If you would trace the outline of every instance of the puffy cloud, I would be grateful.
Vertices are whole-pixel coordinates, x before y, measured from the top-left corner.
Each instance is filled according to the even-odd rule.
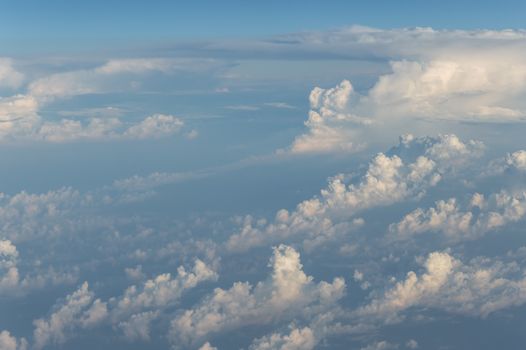
[[[0,296],[16,296],[20,297],[25,295],[29,291],[33,289],[40,289],[49,285],[53,285],[67,283],[72,283],[76,281],[76,277],[74,273],[61,273],[57,272],[51,268],[47,270],[38,270],[31,275],[21,276],[17,265],[18,251],[15,245],[9,240],[0,240]]]
[[[282,245],[276,248],[270,262],[273,272],[267,280],[260,282],[254,287],[245,282],[236,282],[228,291],[217,287],[213,293],[205,298],[194,308],[186,311],[172,321],[170,334],[170,338],[175,346],[183,346],[183,344],[192,344],[204,340],[212,333],[231,330],[251,324],[266,324],[279,320],[289,320],[310,314],[314,315],[331,308],[343,295],[345,291],[345,281],[341,278],[335,278],[332,283],[324,282],[314,283],[313,278],[303,272],[299,254],[290,247]]]
[[[427,137],[415,138],[411,134],[400,138],[400,144],[391,150],[391,155],[380,153],[374,157],[358,183],[349,183],[349,176],[341,174],[331,178],[327,188],[321,191],[321,196],[306,200],[297,205],[296,210],[291,212],[285,209],[279,210],[273,223],[268,223],[264,220],[255,221],[249,215],[241,221],[242,227],[239,232],[231,236],[227,244],[230,250],[245,250],[252,247],[287,239],[296,235],[304,235],[306,248],[311,248],[326,241],[342,235],[363,224],[363,220],[355,216],[359,213],[373,207],[385,206],[424,195],[428,188],[436,185],[444,175],[464,167],[471,160],[480,156],[483,148],[482,143],[475,141],[463,142],[454,135],[441,135],[436,138]]]
[[[125,336],[128,341],[137,341],[135,340],[150,341],[150,326],[151,322],[159,317],[160,313],[159,311],[149,311],[132,315],[127,321],[120,322],[118,325],[123,332]]]
[[[183,121],[171,115],[156,114],[148,117],[139,123],[128,128],[123,134],[124,137],[132,139],[138,139],[157,138],[173,134],[179,131],[183,125]]]
[[[252,350],[310,350],[314,348],[318,342],[312,330],[308,326],[300,329],[296,328],[292,329],[289,334],[285,335],[275,333],[255,340],[249,349]]]
[[[28,346],[28,345],[27,341],[23,338],[19,340],[10,334],[10,332],[4,330],[0,332],[0,350],[27,350]]]
[[[411,339],[407,341],[406,346],[409,349],[417,349],[418,347],[418,342],[416,340],[412,339]]]
[[[507,263],[497,259],[477,258],[466,264],[445,252],[432,252],[424,262],[424,272],[420,274],[410,271],[407,275],[405,280],[398,282],[381,297],[374,299],[367,305],[354,312],[361,317],[366,316],[373,316],[389,322],[398,320],[399,314],[405,310],[414,307],[435,308],[453,313],[485,317],[496,311],[514,306],[521,305],[525,302],[526,280],[521,272],[522,268],[514,261]]]
[[[89,203],[90,197],[83,196],[77,191],[71,188],[64,187],[54,191],[50,191],[40,194],[31,194],[24,191],[11,196],[4,194],[0,194],[0,214],[2,231],[10,240],[15,241],[25,240],[40,235],[50,235],[57,234],[61,227],[69,226],[66,217],[71,211]]]
[[[345,126],[349,124],[366,125],[371,123],[370,119],[357,117],[346,110],[348,104],[353,98],[355,94],[350,81],[344,80],[336,87],[329,89],[314,88],[311,92],[309,98],[311,109],[309,113],[309,117],[305,124],[309,130],[308,134],[302,135],[296,138],[290,150],[293,153],[321,153],[333,151],[354,151],[360,149],[361,145],[357,144],[355,139],[356,133],[348,128],[340,128],[341,125]]]
[[[50,344],[63,344],[71,334],[79,329],[89,327],[103,320],[107,315],[105,305],[99,299],[95,300],[93,292],[89,291],[88,283],[84,282],[78,290],[67,296],[63,303],[56,306],[55,311],[46,319],[38,319],[34,321],[35,328],[34,333],[34,349],[41,349]]]
[[[0,58],[0,87],[18,88],[22,83],[24,79],[24,75],[18,71],[13,67],[13,60],[9,58]]]
[[[522,174],[526,173],[526,150],[519,150],[511,153],[508,153],[505,157],[492,161],[488,167],[488,168],[483,174],[483,176],[498,176],[506,173],[511,174],[515,173]]]
[[[16,266],[16,261],[18,256],[18,252],[16,248],[11,241],[7,240],[0,240],[0,295],[3,292],[15,289],[19,283],[19,272]]]
[[[68,118],[57,121],[47,120],[37,113],[43,107],[57,99],[86,94],[128,90],[132,89],[128,80],[124,78],[126,75],[153,72],[171,73],[188,68],[192,70],[202,70],[218,64],[214,61],[208,60],[199,60],[192,62],[184,60],[158,59],[146,59],[109,60],[106,64],[95,68],[55,74],[41,78],[29,84],[26,94],[17,95],[0,99],[0,141],[31,140],[54,142],[69,142],[79,140],[120,139],[141,139],[165,137],[177,133],[183,125],[183,120],[170,115],[156,114],[147,117],[143,120],[130,125],[121,119],[117,118],[113,110],[109,110],[104,116],[81,120]],[[2,63],[0,59],[0,84],[2,80]]]
[[[212,281],[218,278],[217,273],[200,260],[197,259],[191,271],[187,271],[182,265],[177,269],[177,275],[173,277],[168,273],[159,275],[153,279],[146,281],[141,288],[134,286],[127,288],[122,297],[115,300],[116,304],[115,309],[112,310],[113,317],[121,318],[125,315],[132,314],[143,310],[163,308],[172,305],[177,302],[185,291],[193,288],[203,281]]]
[[[217,348],[212,346],[209,342],[206,342],[206,343],[202,345],[199,349],[200,350],[217,350]]]
[[[504,190],[492,195],[486,200],[483,195],[476,193],[472,198],[467,208],[463,210],[459,207],[456,199],[452,198],[446,201],[442,200],[436,202],[435,206],[424,211],[419,208],[406,215],[400,222],[390,225],[389,230],[397,239],[407,239],[414,235],[429,232],[441,232],[452,241],[457,241],[477,238],[490,231],[498,229],[508,224],[518,222],[526,215],[526,192],[522,191],[509,192]]]
[[[293,40],[298,40],[296,47],[305,46],[319,50],[323,47],[328,52],[346,47],[348,53],[338,52],[339,55],[358,55],[360,59],[383,58],[390,62],[390,72],[379,76],[376,82],[367,92],[357,93],[348,79],[329,89],[315,87],[310,94],[311,109],[306,122],[307,132],[297,137],[288,150],[293,153],[317,153],[354,151],[362,149],[364,145],[407,130],[425,132],[435,131],[438,125],[448,125],[447,121],[493,122],[523,122],[526,118],[526,105],[524,98],[526,91],[526,65],[523,61],[525,37],[523,31],[438,31],[428,28],[392,30],[382,30],[371,28],[353,27],[332,32],[300,34]]]
[[[110,118],[106,119],[94,118],[89,119],[87,123],[76,120],[68,119],[64,119],[59,122],[45,122],[29,137],[36,140],[41,140],[51,142],[68,142],[82,140],[112,140],[143,139],[167,137],[176,133],[181,129],[184,124],[182,120],[171,115],[155,114],[127,127],[119,118]]]

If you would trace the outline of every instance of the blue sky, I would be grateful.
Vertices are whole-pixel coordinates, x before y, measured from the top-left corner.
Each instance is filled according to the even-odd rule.
[[[526,31],[523,27],[524,1],[441,1],[221,1],[2,1],[0,11],[0,334],[0,350],[94,349],[299,350],[523,349],[526,340],[523,329],[526,312],[526,138]]]
[[[336,28],[352,24],[358,24],[382,28],[428,26],[439,29],[474,29],[487,28],[496,29],[515,28],[521,26],[526,5],[521,0],[491,1],[333,1],[326,3],[318,1],[268,1],[262,2],[230,1],[226,2],[210,1],[175,2],[171,1],[121,1],[117,0],[77,2],[53,0],[49,1],[2,1],[0,36],[4,42],[3,50],[15,54],[22,52],[87,51],[93,48],[109,50],[113,47],[133,47],[155,43],[202,38],[267,36],[282,33]]]

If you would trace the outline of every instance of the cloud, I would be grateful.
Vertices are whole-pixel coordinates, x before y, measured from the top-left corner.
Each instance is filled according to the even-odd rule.
[[[43,77],[30,83],[28,87],[28,94],[35,97],[40,101],[46,103],[58,98],[64,98],[78,95],[110,92],[115,91],[129,91],[134,89],[129,77],[158,72],[165,74],[172,74],[184,71],[205,71],[220,65],[217,61],[209,59],[183,59],[161,58],[129,58],[127,59],[113,59],[95,68],[58,73]]]
[[[28,348],[28,344],[26,340],[27,339],[22,338],[19,340],[12,336],[11,336],[10,332],[4,330],[0,332],[0,350],[27,350]]]
[[[167,137],[178,133],[185,123],[181,119],[171,115],[157,114],[151,115],[140,121],[130,125],[119,118],[89,118],[85,120],[65,119],[58,121],[45,121],[35,114],[31,117],[26,116],[15,119],[6,120],[0,124],[0,141],[29,140],[33,141],[59,143],[85,141],[108,140],[130,140],[153,139]]]
[[[217,348],[212,346],[209,342],[207,342],[204,344],[198,349],[201,350],[217,350]]]
[[[139,340],[146,341],[150,341],[150,326],[151,322],[159,317],[160,313],[159,311],[149,311],[132,315],[127,321],[120,322],[118,326],[123,332],[127,340],[131,342]]]
[[[168,273],[159,275],[153,279],[146,281],[142,287],[132,286],[126,289],[122,297],[111,301],[116,304],[112,312],[113,317],[117,318],[121,318],[125,315],[132,314],[143,310],[164,308],[178,301],[185,291],[193,288],[198,284],[204,281],[212,281],[217,280],[218,275],[203,262],[197,258],[191,271],[187,271],[182,265],[177,269],[177,275],[173,277]]]
[[[229,106],[223,107],[230,110],[241,111],[258,111],[260,108],[258,106],[246,105],[231,105]]]
[[[51,268],[46,270],[36,269],[33,273],[22,276],[17,266],[19,254],[15,245],[9,240],[0,240],[0,296],[13,296],[22,297],[27,294],[30,290],[37,289],[42,289],[50,285],[67,284],[75,282],[77,278],[75,272],[68,272],[60,273]]]
[[[300,329],[296,328],[292,329],[289,334],[283,335],[278,333],[274,333],[268,336],[263,337],[256,340],[251,345],[249,349],[252,350],[312,350],[316,346],[318,342],[312,330],[308,326]]]
[[[482,175],[486,177],[487,176],[499,176],[507,174],[522,174],[526,173],[526,150],[519,150],[511,153],[508,153],[505,157],[492,161],[486,170]]]
[[[154,72],[161,72],[165,74],[171,74],[188,68],[190,71],[206,69],[217,64],[212,60],[198,60],[192,63],[190,61],[169,59],[127,59],[125,60],[110,60],[105,64],[95,68],[54,74],[35,80],[29,84],[26,93],[0,98],[0,141],[24,140],[54,142],[69,142],[83,140],[119,139],[124,140],[159,138],[169,136],[179,132],[184,123],[180,118],[165,114],[153,114],[136,123],[130,123],[119,118],[120,110],[117,114],[115,109],[91,109],[98,117],[91,116],[87,120],[83,119],[65,118],[58,121],[45,119],[38,113],[42,108],[57,100],[79,95],[131,90],[130,76]]]
[[[442,200],[437,201],[434,207],[425,210],[418,208],[405,216],[400,222],[390,225],[389,230],[398,239],[408,239],[412,236],[428,232],[441,232],[451,241],[460,241],[478,238],[488,232],[499,229],[506,225],[520,221],[526,214],[526,192],[522,191],[511,192],[503,190],[491,195],[489,199],[485,199],[483,195],[475,193],[467,207],[463,211],[459,206],[455,198],[451,198],[446,201]]]
[[[266,324],[280,320],[290,320],[295,317],[310,314],[314,315],[331,308],[343,295],[345,291],[345,281],[341,278],[335,278],[332,283],[324,282],[314,283],[313,278],[303,272],[299,254],[290,247],[283,245],[275,248],[270,263],[273,270],[271,275],[267,280],[260,282],[254,287],[246,282],[236,282],[228,291],[217,287],[212,294],[206,297],[194,308],[186,311],[171,322],[170,338],[174,346],[184,346],[205,340],[210,334],[227,331],[252,324]]]
[[[72,333],[80,329],[89,327],[99,322],[107,316],[107,312],[105,304],[98,299],[94,301],[94,294],[88,288],[88,283],[84,282],[78,290],[67,296],[63,303],[56,305],[55,310],[47,319],[38,319],[34,321],[35,328],[34,333],[34,349],[41,349],[50,344],[61,345],[70,337]]]
[[[285,102],[269,102],[264,105],[267,106],[282,109],[297,109],[297,107],[289,104]]]
[[[440,135],[435,138],[430,137],[416,138],[410,134],[400,138],[400,144],[391,150],[392,156],[380,152],[371,160],[366,171],[357,183],[349,183],[350,175],[340,174],[330,179],[326,189],[321,190],[321,195],[299,203],[293,212],[283,209],[277,212],[274,222],[268,223],[264,220],[255,221],[250,215],[240,221],[241,229],[230,237],[227,246],[231,250],[243,251],[252,247],[289,239],[297,235],[303,237],[305,246],[310,248],[348,232],[364,224],[363,220],[355,215],[365,210],[376,207],[387,206],[406,200],[417,199],[423,196],[428,188],[435,186],[444,176],[462,168],[481,155],[484,146],[478,141],[463,142],[454,135]]]
[[[428,133],[441,125],[450,126],[457,122],[523,123],[526,119],[526,65],[522,60],[526,38],[523,31],[439,31],[427,28],[384,30],[359,27],[353,27],[334,31],[293,35],[296,45],[281,45],[284,51],[301,47],[320,52],[338,51],[338,55],[348,56],[369,61],[383,59],[389,62],[390,71],[377,77],[375,84],[366,91],[357,92],[350,80],[344,80],[336,86],[328,89],[316,87],[310,93],[310,110],[306,123],[307,131],[297,137],[289,148],[282,151],[298,154],[312,153],[353,152],[362,150],[366,145],[408,130]]]
[[[390,350],[397,349],[399,348],[397,344],[393,344],[386,341],[379,341],[362,348],[359,350]]]
[[[9,58],[0,58],[0,87],[6,87],[15,89],[21,86],[24,80],[24,75],[18,71],[13,67],[13,60]]]
[[[362,316],[373,316],[386,322],[391,322],[399,320],[400,313],[408,309],[418,307],[439,309],[452,313],[480,317],[486,317],[493,312],[514,306],[522,305],[525,301],[526,279],[522,275],[520,266],[514,261],[507,263],[497,259],[482,258],[474,259],[467,264],[445,252],[434,252],[429,254],[424,263],[424,272],[420,274],[410,271],[404,280],[396,283],[394,287],[387,290],[383,296],[373,300],[367,305],[358,309],[355,314]]]
[[[130,127],[123,133],[123,137],[133,139],[137,139],[158,138],[171,135],[178,132],[184,124],[182,120],[170,115],[156,114],[148,117],[139,123]]]

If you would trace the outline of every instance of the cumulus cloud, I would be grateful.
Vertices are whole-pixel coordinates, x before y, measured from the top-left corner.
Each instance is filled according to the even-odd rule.
[[[321,196],[306,200],[297,205],[296,210],[291,212],[285,209],[279,210],[273,223],[268,223],[264,220],[254,221],[252,217],[248,216],[241,220],[241,231],[231,236],[227,244],[230,250],[245,250],[251,247],[286,239],[296,235],[303,235],[307,247],[313,247],[362,225],[364,220],[355,215],[369,208],[390,205],[405,200],[422,197],[427,189],[436,185],[444,175],[463,167],[471,160],[480,156],[483,148],[482,143],[475,141],[462,142],[456,135],[441,135],[436,138],[426,137],[417,139],[410,134],[400,138],[400,144],[391,150],[392,155],[380,153],[374,157],[358,183],[350,183],[348,175],[340,174],[330,179],[327,188],[321,191]]]
[[[0,332],[0,350],[27,350],[28,348],[28,344],[26,340],[27,339],[22,338],[19,340],[15,337],[10,334],[10,332],[4,330]]]
[[[373,57],[389,60],[390,72],[379,76],[375,84],[366,92],[358,94],[349,80],[344,80],[333,88],[327,89],[315,87],[310,94],[311,109],[306,122],[307,132],[297,137],[288,150],[293,153],[318,153],[352,151],[359,150],[372,140],[408,130],[434,130],[438,125],[451,121],[488,122],[523,122],[526,118],[526,105],[523,100],[526,93],[526,66],[523,61],[525,37],[523,31],[438,31],[428,28],[393,30],[382,30],[371,28],[354,27],[332,32],[303,34],[297,35],[298,46],[324,48],[329,51],[347,48],[361,59]]]
[[[84,282],[78,290],[67,296],[64,302],[55,306],[55,311],[46,319],[38,319],[34,321],[35,328],[34,333],[34,349],[41,349],[50,344],[54,344],[58,345],[62,344],[76,331],[80,329],[89,327],[99,322],[107,316],[107,310],[105,304],[98,299],[94,300],[94,293],[89,290],[87,282]]]
[[[18,71],[13,67],[13,60],[9,58],[0,58],[0,87],[17,88],[21,85],[24,79],[24,75]]]
[[[206,342],[206,343],[202,345],[199,349],[200,350],[217,350],[217,348],[212,346],[209,342]]]
[[[270,262],[273,272],[267,280],[260,282],[254,287],[246,282],[236,282],[228,291],[217,287],[212,294],[206,297],[194,308],[186,311],[173,320],[171,324],[170,337],[175,347],[192,344],[205,340],[210,334],[233,330],[251,324],[266,324],[280,320],[288,320],[310,314],[314,315],[331,308],[345,293],[345,281],[341,278],[335,278],[332,283],[325,282],[315,283],[312,277],[308,276],[303,272],[299,254],[291,247],[283,245],[275,248]]]
[[[126,321],[121,322],[117,325],[123,332],[127,340],[131,342],[139,340],[146,341],[150,341],[150,326],[152,322],[159,317],[160,313],[159,311],[148,311],[134,314]]]
[[[474,194],[470,201],[463,210],[454,197],[446,201],[442,200],[437,201],[434,207],[425,210],[418,208],[405,216],[400,222],[390,225],[389,230],[397,239],[408,239],[414,235],[429,232],[440,232],[453,241],[458,241],[477,238],[490,231],[499,229],[506,225],[520,221],[526,214],[526,192],[522,191],[511,192],[504,190],[491,195],[488,199],[478,193]]]
[[[79,140],[121,139],[144,139],[165,137],[177,133],[183,125],[183,121],[179,118],[164,114],[154,114],[137,123],[129,123],[115,116],[114,110],[108,110],[103,116],[84,119],[66,118],[58,121],[45,119],[38,113],[43,107],[59,99],[80,95],[134,89],[129,86],[130,82],[125,76],[155,72],[172,73],[184,69],[191,63],[170,59],[128,59],[124,60],[111,60],[101,66],[91,69],[54,74],[29,83],[26,93],[0,99],[0,141],[11,141],[20,139],[53,142],[69,142]],[[206,60],[200,63],[198,59],[190,70],[196,69],[200,70],[215,64],[214,61]],[[0,83],[2,79],[2,61],[0,61]]]
[[[41,289],[50,285],[65,284],[74,283],[77,278],[75,271],[71,272],[58,272],[51,268],[45,270],[37,269],[31,274],[21,275],[17,266],[19,253],[15,245],[9,240],[0,240],[0,296],[15,296],[22,297],[30,291],[34,289]]]
[[[91,198],[88,196],[82,196],[77,190],[67,187],[66,187],[40,194],[33,194],[23,191],[12,196],[5,194],[0,194],[0,214],[2,231],[6,237],[15,242],[34,238],[39,235],[56,235],[60,229],[68,226],[68,221],[64,220],[74,209],[89,204]]]
[[[382,296],[373,300],[367,305],[357,310],[356,314],[362,316],[372,316],[377,317],[388,322],[397,321],[403,311],[412,308],[434,308],[457,314],[485,317],[496,311],[514,306],[522,305],[525,301],[526,280],[521,272],[521,268],[516,261],[507,262],[497,259],[481,258],[473,259],[467,264],[445,252],[434,252],[429,254],[423,265],[423,272],[419,274],[410,270],[404,281],[398,282]]]
[[[356,116],[347,110],[347,106],[356,95],[350,82],[344,79],[337,87],[329,89],[314,88],[311,92],[309,98],[311,109],[309,113],[309,117],[305,124],[309,132],[296,138],[290,150],[293,153],[321,153],[335,151],[355,151],[363,148],[357,139],[357,130],[346,127],[349,125],[364,125],[371,124],[371,120],[366,118]]]
[[[87,123],[78,120],[64,119],[59,122],[45,122],[37,129],[33,135],[29,136],[31,139],[52,142],[68,142],[82,140],[125,140],[158,138],[165,137],[178,133],[184,124],[182,120],[172,115],[156,114],[144,119],[132,125],[128,126],[121,120],[117,118],[110,118],[106,119],[94,118],[89,119]]]
[[[482,175],[485,176],[499,176],[505,174],[522,174],[526,173],[526,150],[519,150],[508,154],[504,157],[491,162],[486,170]]]
[[[308,326],[300,329],[296,328],[292,329],[289,334],[283,335],[278,333],[274,333],[268,336],[263,337],[256,340],[251,345],[249,349],[252,350],[310,350],[314,348],[318,342],[312,330]]]
[[[173,277],[168,273],[159,275],[153,279],[146,281],[139,289],[136,285],[127,288],[122,297],[112,301],[117,303],[112,312],[114,317],[118,318],[144,310],[164,308],[177,302],[185,291],[193,288],[198,284],[204,281],[212,281],[218,278],[218,274],[200,260],[197,259],[191,271],[187,271],[182,265],[177,269],[177,275]]]

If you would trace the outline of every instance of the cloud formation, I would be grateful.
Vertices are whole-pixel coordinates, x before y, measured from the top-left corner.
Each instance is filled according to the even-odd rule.
[[[357,183],[349,183],[350,175],[340,174],[330,179],[326,189],[321,190],[321,196],[306,200],[298,204],[295,210],[291,212],[285,209],[278,211],[274,222],[268,223],[264,220],[256,221],[249,215],[239,222],[242,226],[239,232],[232,235],[226,245],[232,250],[245,250],[255,246],[286,240],[297,235],[303,235],[306,246],[313,247],[362,225],[364,221],[356,215],[371,208],[391,205],[398,202],[423,196],[427,190],[440,182],[443,177],[464,166],[481,155],[483,148],[482,143],[472,140],[464,143],[456,135],[441,135],[435,138],[428,137],[416,138],[411,135],[401,137],[399,145],[392,149],[392,155],[379,153],[370,162],[367,169]]]
[[[335,278],[332,283],[322,281],[316,284],[311,277],[306,275],[302,269],[299,253],[290,247],[282,245],[275,248],[273,256],[270,261],[272,272],[270,277],[254,286],[246,282],[236,282],[228,291],[217,287],[212,294],[204,298],[196,307],[186,311],[172,321],[170,333],[170,337],[175,347],[187,346],[207,339],[208,335],[219,332],[232,330],[252,324],[266,324],[279,320],[287,320],[309,314],[314,315],[330,308],[345,294],[345,281],[341,278]]]

